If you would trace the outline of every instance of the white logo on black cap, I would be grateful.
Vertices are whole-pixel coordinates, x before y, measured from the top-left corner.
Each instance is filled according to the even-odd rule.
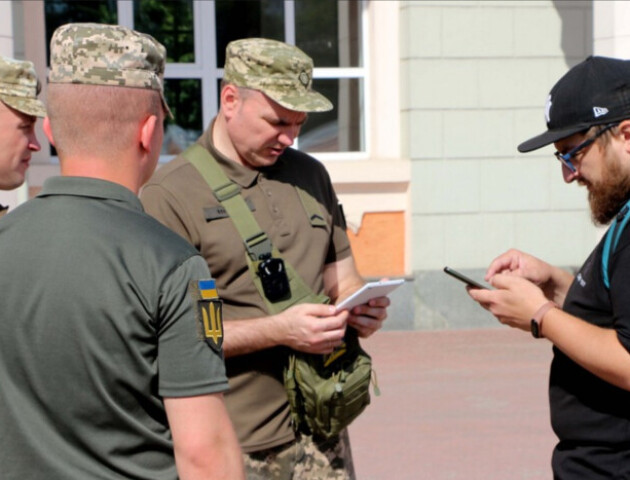
[[[549,95],[546,100],[545,110],[545,114],[546,122],[549,123],[550,123],[550,112],[552,104],[551,97],[551,95]]]
[[[603,107],[593,107],[593,109],[594,117],[597,118],[606,115],[609,111],[607,108]]]

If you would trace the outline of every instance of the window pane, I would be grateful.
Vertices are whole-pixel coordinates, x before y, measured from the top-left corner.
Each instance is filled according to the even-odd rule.
[[[225,50],[228,43],[239,38],[262,37],[284,41],[284,11],[283,0],[217,0],[215,4],[217,56],[217,68],[223,68],[225,61]]]
[[[195,62],[194,51],[194,36],[193,5],[192,0],[170,0],[166,1],[160,0],[135,0],[134,5],[134,29],[152,35],[167,48],[167,61],[177,63],[191,63]]]
[[[332,111],[321,113],[313,113],[309,114],[308,120],[302,129],[298,142],[298,148],[303,151],[312,152],[340,152],[361,151],[365,150],[363,139],[364,121],[362,113],[363,109],[361,104],[362,92],[362,81],[358,79],[341,79],[335,80],[323,79],[313,81],[313,88],[324,95],[333,103],[334,107]]]
[[[295,2],[296,45],[313,58],[316,67],[361,67],[361,3],[357,0],[338,1],[334,0],[300,0]]]
[[[167,118],[162,149],[162,154],[176,154],[182,151],[200,136],[203,128],[202,121],[202,102],[201,81],[197,79],[166,79],[165,84],[165,94],[167,102],[174,116],[173,120]]]
[[[114,24],[118,23],[116,0],[96,0],[92,1],[68,0],[45,0],[44,4],[45,12],[46,34],[46,51],[47,65],[49,65],[49,49],[50,41],[54,32],[58,27],[67,23],[82,22],[88,22]]]

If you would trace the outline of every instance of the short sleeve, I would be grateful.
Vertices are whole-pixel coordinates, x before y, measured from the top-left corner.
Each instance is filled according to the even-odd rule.
[[[180,397],[222,392],[228,388],[222,349],[214,349],[205,341],[197,313],[197,300],[190,287],[191,283],[211,278],[205,261],[201,256],[195,255],[184,262],[169,275],[163,283],[160,295],[157,331],[158,345],[159,394],[164,397]]]

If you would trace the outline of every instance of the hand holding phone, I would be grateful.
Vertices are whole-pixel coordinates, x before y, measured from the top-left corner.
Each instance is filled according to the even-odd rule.
[[[489,285],[485,285],[447,266],[444,267],[444,272],[461,281],[465,283],[472,288],[481,289],[489,289],[493,288]]]

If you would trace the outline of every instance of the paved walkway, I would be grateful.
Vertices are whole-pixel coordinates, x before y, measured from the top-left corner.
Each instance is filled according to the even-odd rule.
[[[547,394],[548,369],[551,358],[551,344],[544,340],[534,340],[529,334],[506,327],[485,330],[421,332],[415,331],[384,331],[363,342],[364,346],[372,355],[382,396],[372,398],[372,403],[350,428],[355,464],[359,480],[488,480],[551,479],[550,456],[556,439],[550,427]]]

